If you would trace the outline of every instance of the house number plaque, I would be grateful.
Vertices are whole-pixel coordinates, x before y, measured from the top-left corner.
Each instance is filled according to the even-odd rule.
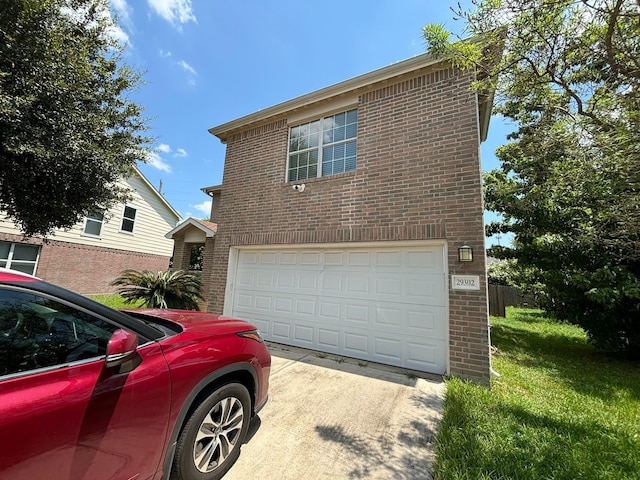
[[[480,277],[471,275],[452,275],[452,288],[455,290],[480,290]]]

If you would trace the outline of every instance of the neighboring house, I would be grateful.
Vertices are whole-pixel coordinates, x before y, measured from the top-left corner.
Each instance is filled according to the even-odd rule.
[[[456,375],[489,384],[490,348],[487,304],[483,207],[481,185],[480,142],[486,138],[491,109],[491,96],[480,96],[469,90],[474,77],[424,54],[294,99],[210,129],[227,147],[222,185],[203,189],[213,197],[211,219],[218,227],[210,241],[213,257],[205,260],[204,278],[209,311],[246,318],[256,324],[270,341],[437,374]],[[472,249],[472,261],[465,258]]]
[[[57,230],[45,241],[37,237],[25,239],[13,222],[0,217],[0,266],[28,273],[83,294],[108,293],[115,290],[108,284],[126,269],[168,270],[174,243],[164,237],[167,230],[173,228],[180,219],[179,215],[163,197],[137,169],[135,175],[121,182],[131,190],[131,200],[123,205],[117,205],[103,214],[92,214],[71,229]]]

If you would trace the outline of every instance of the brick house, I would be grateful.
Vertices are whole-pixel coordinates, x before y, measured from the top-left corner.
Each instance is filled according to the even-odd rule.
[[[57,230],[46,241],[37,237],[26,239],[12,222],[0,216],[0,267],[6,267],[34,275],[82,294],[112,293],[116,290],[108,284],[125,269],[150,270],[168,270],[173,250],[173,242],[165,237],[166,232],[180,220],[180,215],[136,168],[135,174],[121,181],[121,186],[127,187],[131,193],[131,199],[125,204],[116,206],[106,212],[92,214],[71,229]]]
[[[488,385],[490,373],[490,345],[487,306],[483,208],[479,148],[487,134],[492,97],[479,95],[469,89],[474,76],[424,54],[285,102],[210,129],[227,147],[222,185],[202,189],[213,198],[211,219],[217,226],[203,274],[209,311],[246,318],[258,326],[269,341],[432,373],[461,376]]]

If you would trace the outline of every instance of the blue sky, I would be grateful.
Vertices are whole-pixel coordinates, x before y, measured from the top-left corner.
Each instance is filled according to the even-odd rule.
[[[143,72],[146,83],[133,97],[144,108],[147,116],[152,117],[150,135],[156,137],[155,153],[149,162],[140,166],[141,171],[157,188],[162,181],[162,194],[183,217],[207,218],[211,201],[199,188],[222,183],[225,147],[217,138],[208,133],[209,128],[299,96],[424,53],[425,46],[420,32],[426,23],[443,23],[451,30],[463,35],[464,23],[455,20],[450,8],[459,2],[423,0],[324,0],[317,2],[298,0],[109,0],[119,19],[119,34],[127,45],[125,62]],[[494,149],[504,143],[510,129],[494,118],[490,126],[488,139],[482,146],[483,171],[497,167]]]

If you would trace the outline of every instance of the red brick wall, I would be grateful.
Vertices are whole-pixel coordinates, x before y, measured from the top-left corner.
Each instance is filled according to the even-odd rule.
[[[184,240],[184,235],[175,235],[174,238],[174,244],[173,259],[172,268],[175,270],[183,270],[188,271],[189,266],[190,262],[190,256],[191,244],[185,243]]]
[[[40,254],[35,275],[46,281],[56,284],[82,294],[112,293],[116,289],[108,284],[119,275],[124,269],[149,270],[155,271],[167,270],[169,265],[169,257],[164,256],[138,253],[50,240],[46,243],[39,239],[24,240],[21,236],[1,233],[0,240],[20,243],[41,244]]]
[[[222,312],[230,246],[247,245],[446,239],[449,253],[449,274],[471,274],[481,276],[481,291],[451,291],[449,278],[450,373],[488,383],[490,370],[484,249],[484,229],[476,97],[469,90],[471,78],[452,69],[425,69],[359,93],[358,108],[357,168],[355,172],[305,181],[305,192],[295,192],[286,181],[288,126],[285,119],[275,118],[268,123],[231,135],[228,139],[221,200],[217,213],[218,223],[210,287],[207,293],[210,311]],[[457,248],[463,244],[473,246],[474,262],[464,264],[457,261]]]

